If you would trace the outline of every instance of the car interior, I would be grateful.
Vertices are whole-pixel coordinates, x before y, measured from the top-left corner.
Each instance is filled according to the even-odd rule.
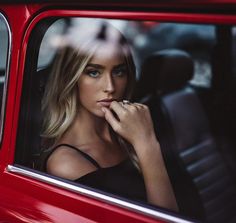
[[[193,60],[189,54],[181,50],[171,49],[167,49],[153,54],[146,59],[141,74],[140,82],[146,86],[150,86],[143,96],[142,102],[149,106],[152,116],[157,136],[158,136],[171,180],[174,188],[180,209],[188,215],[196,217],[196,219],[206,220],[210,222],[226,222],[235,218],[236,190],[233,171],[230,166],[220,153],[219,145],[216,138],[210,128],[207,115],[196,91],[189,83],[193,75]]]
[[[211,32],[214,32],[215,38],[210,42],[210,46],[206,41],[200,44],[196,38],[196,33],[191,33],[184,38],[176,35],[175,45],[173,39],[169,42],[165,39],[167,31],[157,40],[153,38],[159,35],[151,35],[155,28],[159,30],[164,28],[156,24],[142,23],[149,26],[136,29],[149,28],[149,32],[140,34],[133,44],[138,54],[137,60],[139,64],[138,69],[137,86],[132,100],[147,104],[151,113],[156,134],[161,146],[165,162],[177,200],[180,210],[180,214],[198,220],[210,222],[236,222],[236,191],[235,183],[236,165],[236,141],[235,137],[236,113],[236,94],[235,90],[236,70],[233,64],[235,53],[232,49],[236,41],[233,26],[211,25]],[[45,67],[38,67],[38,62],[40,47],[38,43],[42,41],[45,33],[57,19],[50,19],[38,25],[32,33],[28,45],[27,58],[25,70],[17,140],[17,146],[15,160],[15,164],[23,166],[37,171],[37,162],[41,149],[42,142],[40,135],[42,118],[41,111],[41,99],[43,94],[45,83],[50,72],[51,61]],[[197,72],[200,77],[207,74],[209,65],[211,69],[211,76],[202,84],[196,84],[193,80]],[[169,24],[164,24],[171,35],[171,29]],[[184,24],[177,24],[182,28],[186,28]],[[207,49],[207,54],[201,51],[200,49]],[[149,44],[144,44],[145,37]],[[134,31],[126,35],[134,35]],[[161,42],[161,37],[167,42]],[[154,45],[160,41],[159,46]],[[146,49],[145,54],[141,49]],[[151,43],[152,48],[148,52]],[[70,24],[67,19],[66,24]],[[197,65],[201,67],[196,69]]]

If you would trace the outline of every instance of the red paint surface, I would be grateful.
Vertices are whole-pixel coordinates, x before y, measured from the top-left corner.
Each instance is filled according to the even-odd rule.
[[[19,5],[4,5],[0,6],[0,10],[6,17],[9,23],[12,34],[12,45],[10,63],[10,71],[6,107],[4,131],[0,152],[0,220],[7,222],[86,222],[88,223],[93,222],[130,222],[134,223],[149,222],[163,222],[152,218],[117,207],[112,205],[52,186],[46,184],[35,180],[9,173],[6,170],[7,165],[13,164],[18,120],[18,116],[20,108],[20,101],[22,86],[25,57],[28,39],[30,33],[38,21],[49,16],[65,16],[98,17],[120,19],[151,20],[165,21],[207,23],[218,23],[223,24],[236,22],[236,16],[232,15],[214,14],[198,14],[171,12],[172,13],[163,12],[143,12],[99,11],[60,10],[56,7],[50,6],[50,10],[47,11],[48,4]],[[226,1],[213,1],[221,6]],[[205,1],[204,5],[211,6],[211,1]],[[227,1],[228,4],[233,4],[234,1]],[[181,5],[175,4],[177,9]],[[195,5],[194,0],[191,5]],[[191,6],[190,2],[187,6]]]

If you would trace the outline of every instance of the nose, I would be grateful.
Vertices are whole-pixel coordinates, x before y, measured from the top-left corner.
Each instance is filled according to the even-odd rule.
[[[104,81],[104,92],[107,93],[113,93],[115,91],[115,87],[114,82],[112,75],[106,75],[106,77]]]

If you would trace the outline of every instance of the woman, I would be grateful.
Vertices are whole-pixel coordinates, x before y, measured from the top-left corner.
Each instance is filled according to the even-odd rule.
[[[102,26],[95,36],[90,34],[85,40],[73,45],[71,40],[61,48],[56,57],[52,71],[47,84],[43,100],[44,124],[43,137],[48,141],[52,142],[50,152],[44,162],[44,169],[50,174],[97,188],[116,194],[138,200],[146,200],[150,203],[174,210],[178,210],[174,194],[164,164],[159,144],[154,133],[152,122],[148,108],[142,104],[129,102],[135,79],[135,67],[128,44],[120,32],[107,24]]]

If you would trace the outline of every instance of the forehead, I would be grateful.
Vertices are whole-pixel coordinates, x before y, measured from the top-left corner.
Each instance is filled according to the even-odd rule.
[[[107,63],[121,63],[123,62],[125,57],[125,53],[123,48],[122,46],[117,44],[111,43],[105,41],[100,44],[99,45],[96,49],[91,60],[91,62],[102,63],[106,64]]]

